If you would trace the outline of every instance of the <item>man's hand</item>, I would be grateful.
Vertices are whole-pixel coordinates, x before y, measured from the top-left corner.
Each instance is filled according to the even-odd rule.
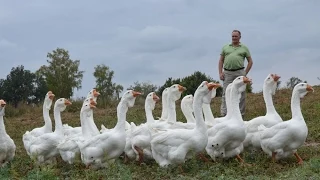
[[[226,79],[224,77],[224,72],[221,72],[220,74],[219,72],[220,80],[224,81],[222,80]]]

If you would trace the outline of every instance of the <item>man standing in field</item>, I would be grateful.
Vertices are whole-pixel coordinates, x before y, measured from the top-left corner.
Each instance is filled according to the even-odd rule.
[[[225,45],[222,49],[220,56],[218,68],[219,68],[219,74],[220,78],[223,82],[223,92],[221,106],[221,116],[225,116],[227,112],[225,97],[225,92],[228,85],[233,82],[234,79],[239,76],[246,76],[249,72],[251,68],[253,63],[249,50],[245,45],[240,42],[241,36],[241,32],[238,30],[232,30],[232,43]],[[242,92],[239,105],[242,116],[245,114],[245,92]],[[246,68],[244,68],[244,61],[246,57],[248,63]]]

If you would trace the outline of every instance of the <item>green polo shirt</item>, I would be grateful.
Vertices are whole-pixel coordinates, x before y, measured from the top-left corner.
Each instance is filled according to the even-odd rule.
[[[244,62],[245,58],[247,58],[251,56],[249,50],[245,45],[240,43],[239,46],[235,47],[232,46],[232,44],[228,44],[223,47],[220,55],[224,56],[224,63],[223,65],[225,69],[231,69],[229,70],[238,69],[244,67]]]

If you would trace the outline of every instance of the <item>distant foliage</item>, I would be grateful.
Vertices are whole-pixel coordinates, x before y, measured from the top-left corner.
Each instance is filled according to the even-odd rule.
[[[136,81],[138,82],[134,82],[134,85],[132,85],[128,88],[127,88],[128,90],[131,89],[142,93],[142,95],[140,95],[144,98],[146,98],[146,96],[151,92],[153,92],[157,91],[158,87],[150,82],[142,82]]]
[[[277,81],[277,85],[276,89],[278,90],[280,88],[281,82],[280,80]]]
[[[161,95],[165,88],[169,87],[174,84],[179,84],[181,82],[180,79],[181,78],[175,79],[174,79],[171,77],[170,77],[165,81],[164,85],[160,86],[158,89],[157,94],[161,96]]]
[[[95,70],[93,74],[96,79],[96,87],[97,91],[101,94],[97,100],[101,102],[98,104],[102,104],[105,106],[111,103],[112,103],[113,100],[117,100],[119,99],[119,95],[123,90],[123,86],[117,84],[112,82],[114,75],[114,71],[112,70],[107,66],[103,64],[95,66]]]
[[[297,77],[292,77],[287,81],[286,86],[287,84],[287,88],[289,88],[293,89],[295,86],[296,85],[299,83],[304,82],[306,83],[308,81],[303,81]]]
[[[247,85],[246,83],[246,92],[248,93],[252,93],[253,90],[252,83],[248,83]]]
[[[69,53],[66,49],[58,48],[57,49],[52,51],[52,52],[47,54],[47,58],[49,58],[47,61],[48,65],[44,65],[40,67],[40,68],[36,73],[43,78],[46,82],[49,90],[53,91],[57,98],[63,97],[64,98],[70,98],[73,94],[73,89],[81,89],[81,84],[83,76],[84,71],[80,71],[79,68],[80,64],[80,60],[74,60],[70,59]]]
[[[6,101],[13,104],[15,108],[16,107],[17,107],[19,102],[23,101],[27,102],[30,97],[35,96],[34,92],[37,91],[37,88],[44,88],[39,86],[36,87],[37,84],[36,79],[36,75],[28,70],[25,70],[23,65],[21,65],[11,69],[11,72],[7,75],[6,79],[1,79],[0,82],[0,97]],[[38,96],[34,98],[40,98]]]
[[[214,80],[209,76],[206,75],[206,74],[199,71],[197,71],[190,75],[185,77],[181,79],[180,78],[176,79],[169,78],[165,83],[164,85],[160,87],[158,93],[161,95],[163,91],[166,87],[169,87],[174,84],[179,84],[187,88],[187,89],[182,95],[182,97],[189,94],[193,94],[201,83],[201,82],[206,81],[210,82],[219,83],[219,81]],[[217,95],[215,96],[221,96],[222,94],[222,89],[220,86],[217,90]]]

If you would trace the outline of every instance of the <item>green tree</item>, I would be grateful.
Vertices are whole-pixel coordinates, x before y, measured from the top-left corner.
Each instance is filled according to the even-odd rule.
[[[183,92],[182,97],[189,94],[193,94],[201,83],[201,82],[206,81],[210,82],[219,83],[219,82],[215,80],[206,74],[199,71],[195,71],[194,73],[181,79],[180,78],[176,79],[172,79],[171,77],[167,79],[164,85],[160,87],[158,93],[161,94],[166,87],[169,87],[174,84],[179,84],[187,88],[187,90]],[[220,86],[217,90],[217,92],[216,96],[221,96],[222,94],[222,89]]]
[[[111,103],[112,99],[113,101],[114,95],[118,97],[116,98],[119,98],[119,94],[122,92],[123,88],[122,86],[112,82],[114,75],[114,71],[112,70],[107,66],[103,64],[95,66],[95,70],[93,74],[96,79],[96,87],[97,91],[101,94],[97,101],[100,101],[105,106],[110,103]]]
[[[150,82],[141,82],[141,83],[138,81],[134,82],[134,85],[132,85],[128,88],[126,89],[133,89],[133,90],[141,92],[142,94],[141,96],[145,98],[146,98],[147,95],[151,92],[155,92],[158,88],[158,87]]]
[[[252,88],[252,83],[248,83],[247,85],[246,83],[246,92],[248,93],[252,93],[253,87]]]
[[[41,66],[37,73],[44,78],[47,84],[48,89],[52,91],[56,96],[58,98],[62,97],[66,98],[70,98],[73,94],[73,89],[81,89],[81,84],[83,76],[84,71],[79,71],[80,60],[74,60],[70,59],[69,53],[66,49],[58,48],[57,49],[52,51],[52,52],[47,54],[47,58],[50,58],[46,61],[50,64]]]
[[[212,79],[214,78],[212,78],[204,73],[203,73],[199,71],[195,71],[194,73],[188,76],[183,78],[181,81],[181,85],[182,85],[188,89],[183,93],[183,96],[190,94],[194,94],[194,93],[198,87],[202,82],[202,81],[206,81],[211,82],[218,83],[220,82]],[[217,92],[216,96],[221,96],[222,94],[222,89],[220,86],[217,90]]]
[[[280,88],[281,82],[280,80],[277,81],[277,85],[276,89],[278,90]]]
[[[22,101],[27,101],[29,97],[33,95],[34,85],[35,74],[29,71],[30,70],[25,70],[23,65],[21,65],[11,69],[11,71],[5,80],[1,80],[1,86],[0,88],[3,89],[1,93],[3,94],[0,96],[8,102],[11,103],[16,107],[17,107],[19,102]]]
[[[123,86],[118,84],[114,84],[113,86],[115,87],[115,95],[117,100],[120,100],[120,94],[123,90]]]
[[[43,77],[37,74],[35,75],[34,84],[33,95],[34,97],[32,102],[34,103],[38,103],[43,101],[47,92],[49,91],[45,80]]]
[[[303,81],[297,77],[291,77],[287,82],[286,84],[288,88],[289,88],[293,89],[295,86],[296,85],[299,83],[304,82],[306,83],[308,81]]]
[[[164,91],[165,88],[169,87],[174,84],[179,84],[181,82],[180,79],[181,78],[175,79],[174,79],[171,77],[170,77],[165,81],[164,85],[160,86],[158,89],[157,94],[161,96],[163,91]]]

